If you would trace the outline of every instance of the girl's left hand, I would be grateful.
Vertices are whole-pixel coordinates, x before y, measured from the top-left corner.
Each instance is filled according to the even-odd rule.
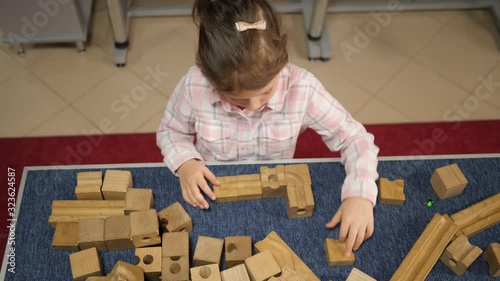
[[[326,224],[326,227],[330,229],[334,228],[338,223],[342,221],[339,233],[339,241],[343,243],[347,237],[347,241],[344,256],[350,256],[351,252],[355,251],[359,248],[363,241],[371,237],[374,231],[373,205],[369,200],[361,198],[352,197],[344,200],[330,222]]]

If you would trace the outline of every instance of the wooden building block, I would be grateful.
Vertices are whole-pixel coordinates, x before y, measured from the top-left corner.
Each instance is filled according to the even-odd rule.
[[[145,210],[152,209],[154,205],[154,198],[152,189],[140,188],[130,188],[126,191],[125,200],[125,206],[124,210],[126,215],[133,211]]]
[[[104,238],[104,219],[90,219],[83,219],[79,221],[78,226],[78,242],[79,248],[83,250],[88,249],[94,247],[99,251],[103,252],[108,250],[107,249]]]
[[[101,263],[100,258],[98,252],[96,248],[90,248],[79,252],[71,253],[69,256],[72,274],[73,280],[76,281],[86,281],[87,277],[96,276],[103,276],[103,272]]]
[[[129,216],[122,215],[124,216],[110,217],[104,219],[104,238],[106,246],[108,250],[118,250],[133,249],[134,247],[131,237],[130,220]]]
[[[260,176],[262,183],[262,198],[279,198],[285,196],[286,188],[287,184],[285,174],[285,167],[282,165],[278,165],[272,169],[267,166],[260,166]]]
[[[184,208],[179,202],[176,202],[158,212],[158,217],[160,221],[162,228],[166,228],[167,232],[179,232],[184,231],[191,232],[193,228],[192,220],[191,218]]]
[[[289,266],[287,265],[285,265],[285,266],[281,268],[281,275],[278,277],[272,277],[267,280],[269,281],[305,281],[305,279],[301,277],[298,273]]]
[[[81,219],[90,218],[104,218],[114,216],[119,216],[124,215],[125,200],[52,200],[52,210],[49,219],[49,224],[53,227],[60,222],[77,222]]]
[[[144,281],[144,269],[139,266],[134,265],[123,261],[118,261],[113,268],[109,275],[108,274],[109,281]]]
[[[376,281],[376,279],[375,279],[361,271],[355,268],[353,268],[350,273],[346,281]]]
[[[86,279],[86,281],[115,281],[117,280],[112,280],[110,277],[106,276],[91,276]]]
[[[448,215],[443,215],[435,214],[418,239],[398,268],[390,280],[393,281],[399,280],[404,281],[406,280],[411,281],[424,280],[455,234],[458,228]]]
[[[353,252],[348,258],[344,254],[346,246],[346,242],[341,242],[332,238],[326,238],[324,245],[327,259],[328,266],[345,266],[354,264],[355,260],[355,256]]]
[[[252,245],[251,236],[230,236],[225,238],[225,268],[228,269],[234,266],[244,263],[245,259],[252,256]]]
[[[79,251],[78,240],[78,223],[57,223],[56,226],[53,238],[52,247],[53,245],[54,250],[70,250]]]
[[[250,276],[249,278],[248,273],[244,264],[240,264],[220,272],[222,281],[250,281]]]
[[[223,186],[213,186],[213,191],[216,196],[216,198],[215,202],[220,203],[230,202],[234,202],[238,201],[238,191],[237,189],[227,188]]]
[[[276,261],[281,268],[285,267],[287,265],[297,272],[297,274],[303,278],[307,281],[321,281],[284,241],[280,238],[276,232],[272,231],[262,240],[255,243],[254,247],[257,252],[261,252],[267,250],[271,251]]]
[[[137,211],[131,212],[129,216],[130,218],[131,236],[133,243],[136,248],[157,245],[161,244],[161,239],[159,229],[159,225],[157,213],[155,209],[148,209],[150,210]]]
[[[95,172],[81,172],[77,173],[77,185],[75,189],[75,195],[78,200],[102,200],[103,198],[101,191],[102,184],[103,180],[101,171],[97,171]]]
[[[190,280],[189,277],[190,268],[189,267],[189,254],[184,256],[162,257],[162,280],[173,281],[186,281]]]
[[[488,263],[489,270],[489,274],[493,277],[499,277],[500,275],[500,244],[498,243],[491,243],[484,252],[483,255],[484,260]]]
[[[198,266],[210,264],[219,264],[220,262],[224,241],[223,239],[208,237],[199,235],[198,237],[193,259],[194,266]]]
[[[220,185],[214,187],[214,192],[216,196],[216,202],[229,202],[260,199],[262,198],[262,183],[260,178],[260,174],[249,174],[247,175],[230,176],[222,177],[218,177]]]
[[[124,200],[125,198],[126,192],[128,188],[133,188],[133,181],[132,176],[130,171],[114,170],[107,170],[105,174],[103,183],[102,188],[102,193],[105,200]]]
[[[300,218],[312,216],[315,204],[311,184],[311,180],[308,165],[306,164],[298,164],[296,165],[289,165],[285,166],[285,175],[287,183],[286,194],[285,199],[286,197],[287,213],[289,218]]]
[[[189,232],[174,232],[170,233],[163,233],[162,238],[162,256],[164,257],[187,256],[189,256]]]
[[[221,281],[221,277],[220,273],[219,266],[218,264],[210,264],[208,265],[204,265],[196,267],[190,269],[191,275],[191,281]]]
[[[435,170],[430,180],[430,182],[436,193],[440,199],[443,199],[455,196],[461,194],[467,184],[467,180],[460,169],[457,164],[452,164],[447,166],[441,167]]]
[[[474,261],[481,255],[482,251],[479,247],[471,245],[465,235],[461,234],[451,242],[442,255],[440,260],[459,276],[461,276]]]
[[[500,192],[484,200],[458,212],[450,216],[455,223],[459,229],[465,236],[470,237],[481,231],[482,231],[499,223],[500,221]]]
[[[135,249],[135,255],[138,262],[137,266],[142,268],[144,271],[145,281],[157,281],[161,275],[162,269],[162,247],[147,247],[145,248],[139,248]]]
[[[378,201],[380,204],[397,205],[403,205],[405,201],[404,184],[404,180],[400,179],[392,181],[390,181],[386,178],[379,178],[379,186]]]
[[[250,257],[245,260],[245,264],[251,281],[264,281],[269,279],[270,277],[278,275],[281,273],[281,269],[270,250],[266,250]]]

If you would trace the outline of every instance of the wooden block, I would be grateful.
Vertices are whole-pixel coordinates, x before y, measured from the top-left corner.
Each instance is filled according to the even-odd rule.
[[[186,256],[182,256],[162,257],[162,280],[173,281],[189,281],[189,271],[190,273],[189,264],[189,257],[187,254]]]
[[[217,198],[215,202],[230,202],[248,200],[254,200],[262,198],[262,185],[260,177],[260,174],[249,174],[247,175],[243,175],[222,177],[218,177],[220,184],[219,186],[214,186],[214,192]]]
[[[321,281],[284,241],[280,238],[276,232],[272,231],[262,240],[258,242],[254,245],[256,251],[261,252],[266,250],[270,250],[278,264],[282,268],[286,265],[290,266],[293,269],[303,278],[307,281]]]
[[[49,224],[54,227],[58,222],[77,222],[81,219],[90,218],[104,218],[114,216],[119,216],[124,215],[124,211],[125,201],[123,200],[81,200],[54,200],[52,203],[52,211],[49,220]]]
[[[400,179],[394,181],[390,181],[386,178],[379,178],[379,189],[378,198],[379,203],[383,204],[394,205],[403,205],[405,201],[404,184],[404,180]]]
[[[135,255],[138,262],[137,266],[142,268],[144,271],[145,280],[150,281],[157,281],[161,275],[162,269],[162,247],[147,247],[145,248],[139,248],[135,249]]]
[[[56,226],[53,238],[52,247],[53,245],[54,250],[70,250],[77,251],[79,250],[78,241],[78,223],[57,223]]]
[[[222,281],[250,281],[246,267],[244,264],[240,264],[220,272]]]
[[[252,256],[252,245],[251,236],[230,236],[225,238],[225,268],[228,269],[234,266],[244,263],[245,259]]]
[[[129,216],[130,218],[131,236],[133,243],[136,248],[162,244],[161,243],[161,239],[159,231],[159,225],[157,213],[155,209],[148,209],[150,210],[137,211],[131,212]]]
[[[123,281],[121,280],[130,281],[144,281],[144,269],[138,266],[122,261],[118,261],[113,268],[113,269],[108,276],[109,280],[110,281]]]
[[[79,252],[71,253],[69,256],[72,274],[73,280],[76,281],[85,281],[88,277],[95,276],[103,276],[103,272],[101,263],[100,258],[98,252],[96,248],[90,248]]]
[[[194,266],[200,266],[210,264],[219,264],[220,262],[224,241],[223,239],[208,237],[199,235],[198,237],[193,259]]]
[[[173,232],[171,233],[164,233],[162,236],[162,257],[189,256],[189,232]]]
[[[220,273],[219,266],[218,264],[210,264],[208,265],[204,265],[196,267],[190,269],[191,275],[191,281],[221,281],[221,277]]]
[[[262,198],[279,198],[285,196],[286,188],[287,184],[285,174],[285,167],[282,165],[278,165],[272,169],[267,166],[260,166],[260,176],[262,183]]]
[[[281,269],[270,250],[265,250],[255,255],[250,257],[245,260],[245,264],[251,281],[264,281],[269,279],[270,277],[278,275],[281,273]]]
[[[91,276],[86,279],[86,281],[115,281],[117,280],[112,280],[110,277],[106,276]]]
[[[376,281],[376,279],[375,279],[361,271],[355,268],[353,268],[348,277],[346,280],[347,281]]]
[[[163,228],[167,228],[165,229],[169,232],[179,232],[184,231],[191,232],[193,228],[192,220],[191,218],[184,208],[179,202],[175,202],[158,213],[158,217]]]
[[[277,277],[272,277],[267,281],[305,281],[305,279],[301,277],[298,273],[289,266],[287,265],[285,265],[285,266],[281,268],[281,276]]]
[[[238,191],[237,189],[222,187],[224,186],[213,186],[213,190],[215,195],[216,195],[216,199],[215,202],[219,203],[230,202],[234,202],[238,201]]]
[[[145,210],[152,209],[154,205],[154,201],[153,192],[151,189],[141,188],[129,188],[126,193],[125,198],[125,206],[124,210],[126,215],[133,211]]]
[[[489,270],[489,274],[493,277],[499,277],[500,275],[500,244],[498,243],[491,243],[484,252],[483,255],[484,260],[488,263]]]
[[[481,231],[482,231],[499,223],[500,221],[500,193],[496,194],[486,199],[452,215],[451,216],[452,219],[458,227],[459,229],[465,236],[470,237]]]
[[[448,215],[443,215],[435,214],[418,239],[410,251],[400,265],[390,280],[392,281],[399,280],[403,281],[406,280],[411,281],[424,280],[451,240],[458,229],[451,219]]]
[[[461,171],[457,164],[453,164],[446,166],[442,167],[435,170],[430,180],[430,182],[436,193],[440,199],[443,199],[455,196],[461,194],[467,184],[467,180]]]
[[[79,248],[83,250],[88,249],[94,247],[99,251],[103,252],[108,250],[107,249],[104,239],[104,219],[81,219],[78,224],[78,242]]]
[[[481,255],[482,251],[479,247],[471,245],[468,240],[466,236],[462,234],[453,240],[445,250],[440,259],[440,260],[459,276],[461,276],[474,261]]]
[[[78,200],[102,200],[103,198],[101,191],[102,183],[103,182],[102,177],[102,171],[97,171],[95,172],[81,172],[77,173],[77,185],[75,189],[75,194]]]
[[[344,253],[346,246],[346,242],[341,242],[332,238],[326,238],[324,245],[327,259],[328,266],[345,266],[354,264],[355,260],[355,256],[353,252],[348,258]]]
[[[124,200],[128,188],[133,188],[133,181],[132,176],[130,171],[112,170],[107,170],[105,174],[103,183],[102,188],[102,193],[105,200]]]
[[[104,238],[106,246],[108,250],[118,250],[133,249],[134,245],[131,238],[130,220],[129,216],[122,215],[124,216],[111,217],[104,219]]]
[[[307,164],[299,164],[295,165],[289,165],[285,166],[285,175],[287,183],[286,194],[287,213],[289,218],[300,218],[312,216],[315,204],[312,191],[310,174]]]

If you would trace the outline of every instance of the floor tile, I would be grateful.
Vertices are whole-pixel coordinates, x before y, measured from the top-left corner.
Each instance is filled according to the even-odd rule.
[[[492,70],[490,73],[481,78],[476,86],[473,91],[473,92],[478,98],[499,108],[500,108],[500,61]]]
[[[401,53],[394,48],[387,45],[375,39],[370,39],[366,41],[360,41],[358,35],[351,35],[342,42],[339,46],[334,49],[335,53],[335,57],[328,62],[329,67],[334,71],[347,79],[352,81],[370,93],[376,93],[409,61],[410,57]]]
[[[435,71],[457,83],[468,90],[472,90],[477,83],[478,77],[487,74],[496,64],[500,58],[500,54],[495,43],[491,40],[487,40],[487,32],[482,37],[479,33],[474,35],[470,31],[458,30],[453,27],[453,23],[459,22],[463,19],[457,17],[432,40],[415,58],[422,63]]]
[[[100,132],[97,127],[84,117],[71,106],[67,106],[65,109],[59,112],[45,121],[40,125],[32,131],[27,134],[27,136],[66,136],[89,135],[94,135]]]
[[[42,82],[27,71],[22,71],[0,85],[0,97],[2,101],[0,104],[0,112],[2,112],[2,117],[0,120],[0,136],[5,137],[25,136],[29,132],[36,128],[40,124],[60,111],[68,104],[63,100]]]
[[[355,119],[364,124],[390,124],[405,123],[414,122],[418,120],[412,120],[397,110],[381,101],[377,97],[373,97],[359,110],[353,115]]]
[[[347,111],[353,114],[365,103],[371,98],[371,95],[353,83],[342,77],[330,70],[327,66],[323,64],[319,64],[311,69],[311,71],[318,79],[324,86],[327,91],[345,107]]]
[[[413,120],[417,120],[420,122],[425,122],[443,120],[443,116],[446,111],[451,109],[454,103],[458,103],[468,95],[468,92],[455,84],[437,74],[418,63],[412,61],[397,74],[377,95],[377,97],[393,107],[404,113]]]
[[[140,126],[135,132],[138,133],[154,133],[158,130],[162,117],[163,119],[164,114],[164,110],[162,109],[157,113],[150,119]]]
[[[13,58],[7,54],[8,50],[0,49],[0,83],[4,82],[5,81],[10,78],[16,73],[23,70],[23,66]]]
[[[97,85],[105,80],[118,70],[112,62],[112,58],[100,49],[90,46],[84,54],[80,54],[74,50],[62,49],[55,53],[49,56],[44,58],[29,68],[34,74],[46,83],[65,99],[70,103]]]
[[[126,69],[122,69],[107,80],[90,91],[73,104],[81,113],[102,131],[107,134],[134,132],[141,125],[166,106],[167,99],[158,92],[153,89],[135,74]]]

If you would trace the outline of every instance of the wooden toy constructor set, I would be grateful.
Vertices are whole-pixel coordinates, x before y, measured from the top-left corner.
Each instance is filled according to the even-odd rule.
[[[99,280],[118,281],[160,280],[167,281],[247,281],[320,281],[317,277],[276,232],[272,231],[264,239],[253,244],[251,236],[233,236],[221,238],[198,236],[194,251],[192,268],[190,267],[189,244],[193,224],[192,219],[180,203],[176,202],[158,212],[153,207],[154,197],[151,189],[133,187],[133,181],[131,171],[107,170],[103,176],[103,172],[81,172],[77,174],[76,200],[53,200],[49,224],[55,228],[52,246],[55,250],[74,250],[69,256],[73,280],[95,281]],[[450,216],[435,214],[390,280],[424,280],[434,265],[439,259],[458,275],[462,275],[481,253],[488,264],[490,276],[500,276],[500,244],[492,243],[484,251],[468,242],[468,237],[500,222],[500,193]],[[307,164],[279,165],[273,168],[262,166],[259,174],[218,177],[220,185],[213,188],[219,202],[226,202],[285,197],[288,218],[302,218],[313,216],[314,202],[310,173]],[[468,183],[457,164],[437,168],[429,181],[439,197],[443,199],[459,195]],[[382,204],[401,205],[405,203],[404,181],[400,179],[393,181],[380,177],[378,202]],[[356,255],[344,256],[345,243],[327,237],[324,244],[327,266],[354,265]],[[112,271],[105,276],[98,252],[134,249],[138,264],[117,261]],[[353,267],[347,281],[366,281],[375,279]],[[224,251],[225,269],[221,270],[220,260]]]

